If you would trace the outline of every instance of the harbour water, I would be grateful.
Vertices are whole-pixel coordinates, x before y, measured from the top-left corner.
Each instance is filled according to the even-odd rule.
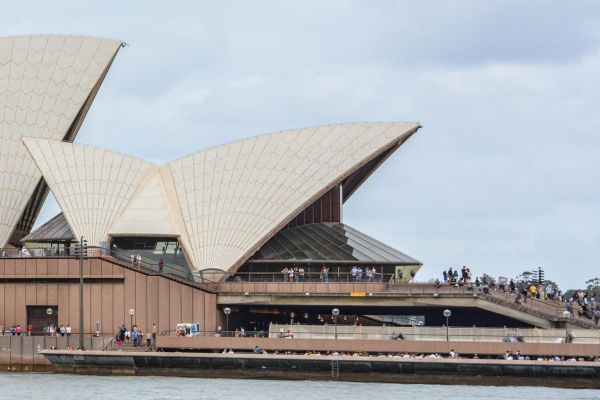
[[[580,400],[600,400],[600,390],[576,389],[563,389],[539,387],[500,387],[392,384],[312,381],[256,380],[181,378],[159,377],[118,377],[23,373],[0,373],[0,388],[3,398],[81,400],[86,399],[116,399],[131,398],[148,400],[153,399],[171,399],[220,400],[227,399],[258,398],[262,400],[277,399],[342,399],[346,400],[369,399],[386,400],[390,399],[432,400],[436,399],[453,400],[509,399]]]

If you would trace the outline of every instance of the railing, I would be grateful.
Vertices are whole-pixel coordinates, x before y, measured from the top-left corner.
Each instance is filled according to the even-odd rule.
[[[544,300],[530,297],[525,298],[521,295],[519,305],[515,302],[518,296],[516,293],[504,292],[500,290],[489,290],[485,295],[490,301],[499,300],[504,304],[519,310],[524,310],[531,313],[539,313],[545,317],[551,316],[556,321],[565,321],[563,313],[566,310],[565,303],[548,300]],[[580,325],[584,325],[589,328],[597,327],[591,319],[579,316],[579,305],[573,304],[573,314],[567,319],[566,324],[572,323]]]
[[[362,327],[342,325],[285,325],[271,324],[269,331],[246,331],[242,334],[240,330],[231,331],[217,330],[199,331],[196,336],[213,337],[236,337],[243,338],[300,339],[323,340],[327,339],[350,340],[371,340],[388,341],[393,340],[422,342],[433,341],[446,341],[446,327]],[[448,332],[448,341],[473,342],[516,343],[555,343],[564,342],[566,337],[566,330],[558,329],[541,330],[537,329],[492,328],[457,328],[449,327]],[[587,344],[600,344],[600,332],[580,329],[571,331],[574,337],[572,343]],[[158,337],[177,336],[177,330],[164,330]],[[153,341],[146,351],[153,347],[155,342]],[[181,338],[191,338],[190,334]]]
[[[117,332],[111,339],[102,350],[105,351],[107,351],[112,350],[117,339],[119,334],[119,332]]]
[[[150,262],[147,258],[136,259],[137,254],[134,250],[130,251],[107,249],[102,247],[90,246],[88,249],[86,258],[93,257],[99,257],[110,258],[117,260],[133,269],[146,272],[170,276],[194,282],[199,279],[201,279],[201,275],[196,275],[184,270],[181,266],[170,265],[163,263],[162,268],[159,262]],[[55,248],[47,247],[49,248],[38,248],[26,249],[8,248],[0,249],[0,257],[11,258],[77,258],[73,248],[67,248],[59,251]]]
[[[191,281],[195,281],[195,277],[191,272],[182,270],[182,267],[177,267],[163,263],[162,268],[159,263],[151,262],[143,258],[137,259],[135,251],[115,250],[110,250],[109,256],[128,264],[132,269],[170,276]]]
[[[168,336],[171,331],[169,330],[164,330],[154,338],[153,336],[151,341],[144,350],[144,352],[147,352],[153,350],[157,339],[161,336]]]
[[[462,285],[457,287],[449,284],[442,284],[438,286],[431,284],[422,284],[393,284],[388,286],[388,291],[400,295],[408,295],[412,296],[417,295],[431,296],[448,295],[475,296],[483,298],[489,301],[503,305],[513,309],[537,315],[557,321],[564,321],[563,313],[565,310],[565,303],[528,297],[526,300],[521,296],[520,304],[515,303],[518,293],[504,292],[498,289],[492,289],[482,290],[470,284]],[[592,320],[579,316],[578,312],[574,312],[567,322],[585,326],[589,328],[593,328],[594,324]],[[574,311],[578,311],[579,306],[574,305]]]
[[[393,278],[394,274],[375,273],[374,276],[368,276],[364,273],[359,276],[350,272],[330,272],[326,279],[320,272],[310,272],[306,271],[303,275],[296,273],[290,276],[289,274],[281,272],[265,272],[237,273],[227,276],[225,282],[271,282],[294,283],[318,282],[323,283],[381,283],[386,282]]]
[[[295,339],[334,339],[337,335],[337,339],[370,340],[436,341],[445,341],[447,333],[450,341],[523,343],[555,343],[564,342],[567,335],[564,329],[493,328],[465,327],[439,327],[385,327],[342,325],[301,325],[271,324],[269,330],[269,338],[285,338],[291,336]],[[600,332],[583,329],[575,329],[570,331],[573,336],[573,343],[600,344]]]

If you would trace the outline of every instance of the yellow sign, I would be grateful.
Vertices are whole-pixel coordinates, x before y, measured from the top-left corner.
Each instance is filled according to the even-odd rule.
[[[366,297],[366,292],[351,292],[351,297]]]

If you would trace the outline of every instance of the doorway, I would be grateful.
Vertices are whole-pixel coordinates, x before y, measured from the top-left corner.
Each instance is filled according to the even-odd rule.
[[[33,326],[32,335],[42,335],[46,334],[46,327],[49,325],[53,325],[55,328],[58,324],[58,306],[47,305],[45,306],[27,306],[27,322]],[[23,330],[26,331],[26,326]]]

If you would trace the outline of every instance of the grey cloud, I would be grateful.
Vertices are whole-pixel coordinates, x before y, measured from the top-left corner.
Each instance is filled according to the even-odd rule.
[[[231,140],[283,129],[328,123],[379,120],[420,120],[425,127],[380,168],[346,205],[345,220],[351,225],[425,262],[420,279],[432,278],[442,267],[471,265],[475,271],[512,276],[537,265],[547,268],[549,277],[568,287],[580,286],[589,276],[598,275],[600,231],[599,149],[600,105],[600,9],[595,1],[547,1],[299,2],[190,2],[186,3],[110,2],[87,4],[85,10],[76,2],[39,2],[14,4],[0,16],[5,33],[62,32],[121,38],[131,45],[121,51],[82,128],[78,141],[102,146],[161,162]],[[50,201],[43,214],[47,218],[59,209]]]

